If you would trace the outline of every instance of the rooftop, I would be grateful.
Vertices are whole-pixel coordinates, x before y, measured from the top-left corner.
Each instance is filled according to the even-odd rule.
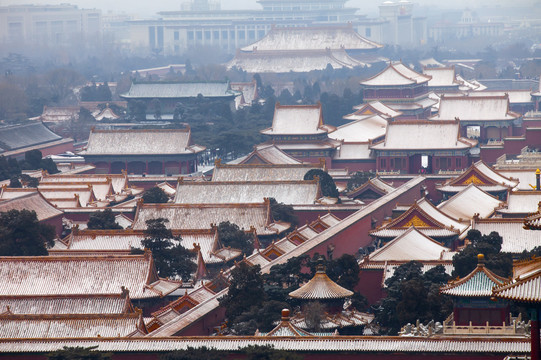
[[[484,262],[484,256],[480,253],[478,256],[479,261],[477,267],[469,274],[463,278],[451,281],[440,289],[441,294],[462,297],[488,297],[492,296],[492,289],[496,286],[502,285],[506,279],[495,274],[485,267]]]
[[[511,121],[520,117],[520,115],[509,110],[509,99],[508,95],[500,96],[488,96],[484,97],[480,96],[447,96],[443,95],[440,99],[439,112],[429,119],[440,121],[459,119],[462,121]]]
[[[304,179],[304,175],[311,169],[324,169],[325,163],[315,164],[237,164],[233,165],[229,164],[222,164],[220,161],[216,162],[212,177],[212,181],[224,182],[229,181],[246,181],[250,182],[257,181],[300,181]]]
[[[174,201],[176,204],[239,204],[260,203],[266,198],[274,198],[277,202],[291,205],[296,204],[314,204],[321,196],[318,180],[307,180],[305,181],[256,181],[216,182],[218,181],[207,182],[179,183]]]
[[[260,131],[266,135],[310,135],[323,134],[328,132],[328,128],[324,127],[323,121],[321,104],[313,105],[280,105],[278,102],[275,106],[275,108],[272,125],[270,128]]]
[[[152,257],[148,252],[143,255],[134,255],[99,257],[93,257],[78,256],[74,257],[64,256],[0,257],[0,296],[32,296],[93,294],[97,295],[118,294],[123,287],[129,290],[131,299],[138,299],[164,296],[181,286],[179,282],[162,279],[158,278],[154,267]]]
[[[41,122],[35,122],[22,125],[9,125],[0,127],[0,152],[10,151],[51,142],[62,140],[61,136],[56,134],[49,129]]]
[[[142,129],[132,130],[92,130],[89,136],[88,143],[85,149],[78,154],[82,155],[139,155],[194,154],[202,151],[206,148],[200,146],[191,144],[191,132],[189,128],[184,129],[171,129],[149,130]]]
[[[385,140],[375,144],[371,148],[375,150],[454,150],[464,150],[472,148],[478,142],[460,136],[460,125],[457,121],[435,122],[418,120],[414,121],[405,120],[390,123],[387,127]]]
[[[271,51],[280,50],[321,50],[325,49],[368,50],[380,48],[384,46],[366,39],[361,36],[354,30],[352,26],[334,26],[322,27],[273,27],[263,38],[252,44],[242,48],[242,51],[265,50]]]
[[[449,199],[443,202],[437,206],[439,210],[452,217],[460,221],[471,219],[477,214],[481,218],[488,218],[494,213],[496,208],[503,204],[499,199],[489,194],[471,182],[469,185]],[[471,205],[475,203],[475,207]]]
[[[134,82],[127,93],[120,95],[124,99],[136,99],[173,98],[196,98],[200,93],[203,97],[222,98],[233,98],[241,93],[231,90],[228,82],[202,82],[198,83],[162,82]]]
[[[432,77],[425,75],[416,72],[401,62],[395,63],[391,63],[382,72],[370,78],[359,82],[363,86],[387,86],[410,85],[422,84],[428,82]]]
[[[312,279],[298,289],[289,293],[289,296],[296,299],[313,300],[341,299],[353,296],[353,292],[344,288],[337,284],[328,277],[325,271],[325,266],[322,264],[318,264],[316,273]]]

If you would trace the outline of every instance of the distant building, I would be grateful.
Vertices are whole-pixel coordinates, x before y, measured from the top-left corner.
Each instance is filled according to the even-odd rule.
[[[160,12],[161,19],[153,20],[138,20],[130,22],[131,44],[133,50],[142,50],[143,52],[158,51],[166,55],[181,54],[189,48],[200,46],[215,47],[229,52],[252,43],[264,37],[273,25],[294,27],[301,26],[336,24],[343,24],[353,21],[359,17],[355,14],[358,9],[345,6],[346,0],[311,0],[302,2],[275,0],[259,0],[264,10],[221,10],[208,1],[195,0],[179,11],[170,11]]]
[[[40,150],[43,156],[58,154],[67,151],[73,151],[73,139],[69,138],[64,138],[54,133],[41,122],[32,122],[32,123],[17,125],[12,125],[0,127],[0,155],[21,159],[24,157],[25,152],[32,150]]]
[[[463,11],[461,18],[458,22],[454,23],[448,22],[441,22],[431,26],[428,31],[429,38],[436,43],[441,43],[450,40],[456,40],[477,37],[487,37],[502,36],[504,33],[504,23],[500,22],[481,22],[474,12],[468,9]]]
[[[241,95],[241,92],[232,90],[229,82],[202,82],[198,83],[176,82],[142,82],[134,81],[131,86],[128,92],[119,96],[129,102],[140,100],[145,103],[148,116],[152,119],[158,105],[152,103],[156,99],[159,101],[160,113],[167,118],[171,118],[177,104],[194,103],[198,98],[202,97],[206,99],[222,101],[228,104],[232,109],[236,108],[234,102],[236,97]]]
[[[229,62],[228,68],[236,67],[251,73],[260,73],[271,72],[275,73],[306,72],[317,70],[323,70],[330,66],[334,69],[351,68],[358,66],[365,66],[369,63],[379,61],[379,59],[373,52],[383,46],[368,40],[357,34],[351,25],[345,26],[293,27],[274,27],[260,40],[239,50],[233,60]]]
[[[191,130],[187,129],[143,130],[92,130],[89,136],[88,145],[79,153],[84,157],[86,162],[95,164],[97,173],[119,174],[123,171],[136,174],[183,174],[197,172],[197,157],[200,152],[204,151],[205,147],[192,144],[191,139]]]
[[[81,42],[99,38],[101,34],[101,10],[79,9],[76,5],[61,4],[59,5],[13,5],[0,7],[0,43],[13,45],[30,44],[53,47],[61,45],[74,45]]]

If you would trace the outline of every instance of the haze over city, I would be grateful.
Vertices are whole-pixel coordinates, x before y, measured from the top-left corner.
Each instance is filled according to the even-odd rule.
[[[0,0],[0,360],[310,360],[333,359],[359,360],[541,360],[541,0],[221,0],[34,0]]]

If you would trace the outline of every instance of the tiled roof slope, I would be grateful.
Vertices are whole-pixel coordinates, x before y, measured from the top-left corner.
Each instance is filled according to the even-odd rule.
[[[524,229],[523,218],[501,218],[479,219],[475,218],[472,224],[472,228],[478,230],[483,234],[488,234],[495,230],[503,239],[501,252],[520,254],[524,251],[530,251],[534,248],[541,245],[541,231],[531,231]]]
[[[408,121],[404,120],[388,124],[386,133],[385,140],[373,145],[371,149],[378,150],[430,150],[434,149],[457,150],[462,150],[471,148],[476,144],[476,140],[471,140],[460,136],[460,124],[456,121],[437,122],[425,121]]]
[[[348,290],[337,284],[327,276],[324,265],[319,264],[316,273],[312,279],[298,289],[289,293],[289,296],[296,299],[312,300],[335,299],[340,299],[349,297],[353,295],[352,291]]]
[[[266,198],[274,198],[278,203],[293,204],[314,204],[321,196],[318,180],[308,180],[306,181],[271,181],[265,182],[261,181],[247,182],[240,181],[236,182],[207,182],[179,183],[175,197],[174,202],[178,204],[239,204],[260,203]]]
[[[0,343],[0,352],[15,353],[44,353],[61,349],[65,346],[72,347],[88,347],[97,346],[98,351],[125,352],[142,352],[161,353],[176,350],[186,350],[190,348],[211,348],[228,351],[237,351],[250,345],[269,346],[279,350],[296,351],[317,351],[329,353],[333,349],[350,354],[384,353],[433,354],[461,354],[465,356],[473,354],[498,354],[502,356],[510,354],[530,354],[530,339],[491,337],[435,337],[427,338],[421,337],[357,336],[303,337],[288,338],[260,337],[215,336],[213,337],[138,338],[126,339],[60,339],[56,340],[38,339],[21,339],[5,340]]]
[[[370,86],[382,86],[405,85],[409,85],[420,84],[428,82],[431,78],[430,76],[418,73],[408,67],[401,62],[396,63],[390,63],[387,68],[378,74],[370,78],[360,82],[361,85]]]
[[[273,27],[263,38],[256,42],[243,48],[242,51],[263,50],[304,50],[327,49],[364,50],[380,48],[383,46],[360,36],[351,26],[322,27]]]
[[[145,336],[146,330],[142,318],[142,314],[135,313],[133,314],[109,314],[75,315],[71,314],[63,315],[4,315],[0,316],[0,338],[7,339],[19,338],[36,339],[67,338],[119,337]]]
[[[63,214],[63,212],[55,207],[44,198],[38,191],[20,197],[11,199],[10,200],[0,201],[0,212],[6,212],[10,210],[32,210],[36,212],[37,218],[40,221],[49,219]]]
[[[462,297],[488,297],[492,296],[492,289],[496,286],[502,285],[506,279],[495,274],[489,270],[484,265],[484,258],[482,254],[478,254],[479,262],[477,267],[469,274],[463,278],[451,282],[440,289],[440,293],[448,295]]]
[[[149,130],[142,129],[132,130],[92,130],[89,136],[88,144],[84,150],[79,153],[82,155],[144,155],[187,154],[198,153],[206,148],[195,145],[191,145],[191,133],[189,128],[185,129],[171,129]]]
[[[173,281],[158,278],[150,252],[142,255],[110,256],[104,257],[89,257],[79,256],[73,257],[55,256],[33,257],[0,257],[0,296],[30,296],[96,294],[94,295],[119,294],[123,287],[129,290],[131,299],[137,299],[159,297],[166,295],[179,287],[181,283]]]
[[[311,169],[319,169],[323,170],[325,166],[324,162],[317,164],[249,164],[235,165],[223,164],[220,162],[216,162],[212,177],[212,181],[224,182],[229,181],[300,181],[304,179],[304,175]]]
[[[438,205],[438,209],[450,216],[460,221],[470,219],[476,214],[481,218],[486,218],[491,216],[494,212],[496,208],[503,204],[500,200],[479,188],[472,183],[455,195],[446,201]],[[475,203],[475,207],[471,205]]]
[[[134,308],[127,293],[123,294],[103,295],[67,295],[45,296],[0,296],[0,315],[7,313],[18,315],[25,314],[48,314],[52,315],[57,314],[113,314],[134,313]]]
[[[439,243],[423,234],[414,227],[410,227],[406,232],[391,241],[381,248],[368,255],[370,261],[416,261],[441,260],[444,253],[451,253],[450,249],[443,246]]]
[[[261,133],[268,135],[310,135],[321,134],[328,132],[326,127],[324,129],[321,104],[313,105],[280,105],[278,102],[275,106],[275,108],[272,125],[270,128],[261,131]]]
[[[301,164],[302,162],[287,154],[273,144],[264,144],[255,146],[254,150],[239,163],[241,164]]]
[[[455,70],[454,66],[452,67],[442,67],[424,68],[422,73],[431,77],[428,83],[428,86],[436,87],[440,86],[454,86],[458,89],[459,83],[455,77]]]
[[[440,100],[439,113],[429,119],[440,121],[459,119],[462,121],[510,121],[518,118],[520,115],[509,110],[509,104],[508,95],[503,96],[489,96],[485,97],[475,96],[456,97],[448,96],[442,96]]]
[[[31,146],[43,144],[50,142],[61,140],[63,138],[50,130],[40,122],[21,125],[12,125],[0,127],[0,151],[14,150]]]
[[[228,221],[234,223],[247,232],[253,226],[259,235],[268,235],[277,233],[277,229],[270,226],[272,222],[271,218],[270,207],[268,203],[257,203],[253,204],[165,204],[161,205],[151,204],[140,204],[137,209],[132,227],[136,230],[142,230],[146,229],[146,220],[163,217],[170,221],[165,225],[172,230],[210,229],[212,224],[217,225],[221,222]]]
[[[191,83],[151,82],[147,82],[145,83],[132,83],[130,90],[126,93],[120,96],[127,99],[148,98],[195,98],[200,94],[206,97],[220,98],[221,97],[233,97],[241,94],[235,91],[232,91],[228,82]]]
[[[333,50],[325,49],[319,50],[267,51],[258,50],[251,52],[238,52],[232,60],[227,65],[228,69],[238,68],[250,73],[304,73],[316,70],[325,70],[329,65],[334,69],[340,69],[344,68],[351,69],[358,66],[363,66],[367,64],[351,57],[342,49]]]
[[[374,115],[362,119],[350,122],[340,126],[334,131],[329,134],[329,137],[338,140],[343,140],[346,142],[367,142],[378,138],[385,135],[387,126],[387,120],[378,115]]]
[[[541,303],[541,268],[537,271],[529,274],[523,277],[516,278],[511,282],[498,286],[493,289],[493,295],[498,298],[506,299],[521,302],[535,303],[537,304]]]
[[[478,187],[488,192],[497,191],[505,191],[508,189],[512,189],[518,185],[518,180],[504,176],[481,160],[474,163],[460,175],[447,181],[444,185],[437,187],[438,190],[444,192],[459,192],[470,184],[474,184]]]
[[[402,112],[397,111],[386,105],[378,101],[371,101],[371,102],[354,106],[353,109],[356,110],[354,114],[358,116],[364,115],[365,116],[370,115],[377,114],[387,119],[396,117],[402,115]],[[343,116],[347,120],[349,115]],[[350,119],[354,121],[354,118]]]
[[[519,191],[509,192],[507,199],[507,203],[499,209],[497,211],[504,214],[529,214],[534,212],[538,210],[539,203],[541,202],[541,192],[537,191],[533,191]]]

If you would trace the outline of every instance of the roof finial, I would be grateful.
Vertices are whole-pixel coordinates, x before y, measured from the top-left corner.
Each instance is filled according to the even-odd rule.
[[[484,254],[481,254],[481,253],[477,255],[478,263],[478,267],[484,266],[485,264],[485,258]]]

